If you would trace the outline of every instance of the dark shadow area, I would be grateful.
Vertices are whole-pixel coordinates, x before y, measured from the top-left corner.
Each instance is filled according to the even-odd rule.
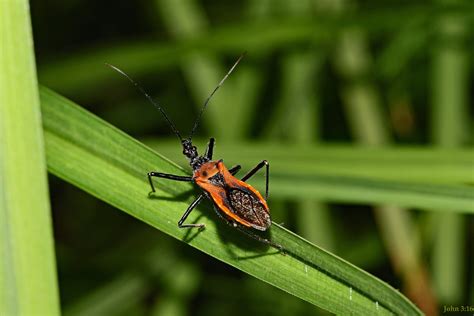
[[[169,197],[170,196],[160,196],[158,191],[154,192],[150,191],[148,194],[148,198],[151,199],[155,199],[169,201],[182,201],[190,199],[193,196],[198,196],[199,194],[198,190],[194,189],[192,189],[181,193],[180,194]]]
[[[205,226],[203,227],[197,227],[191,228],[193,227],[187,228],[181,228],[187,231],[185,235],[182,239],[183,242],[188,243],[189,243],[201,233],[201,232],[205,231]],[[196,218],[194,222],[191,223],[196,224],[197,224],[204,215],[201,214]]]

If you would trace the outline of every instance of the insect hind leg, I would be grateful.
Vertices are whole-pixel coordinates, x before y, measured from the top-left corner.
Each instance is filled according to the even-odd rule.
[[[242,227],[238,224],[234,222],[230,222],[231,225],[236,228],[241,232],[254,239],[264,244],[266,244],[276,249],[280,252],[284,253],[284,248],[279,244],[275,243],[269,239],[262,237],[251,231]]]
[[[269,188],[269,164],[267,160],[263,160],[256,166],[247,173],[247,174],[240,180],[245,181],[250,178],[258,171],[265,166],[266,167],[265,178],[266,187],[265,194],[265,198],[266,202],[268,200]]]

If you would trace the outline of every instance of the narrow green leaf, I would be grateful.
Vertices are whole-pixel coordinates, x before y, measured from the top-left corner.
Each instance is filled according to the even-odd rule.
[[[148,198],[149,188],[146,177],[147,171],[156,170],[177,174],[185,174],[183,170],[117,129],[44,87],[41,92],[48,166],[50,172],[156,228],[199,249],[204,252],[224,262],[313,304],[335,313],[342,314],[386,315],[390,314],[417,315],[421,312],[399,292],[383,282],[345,261],[313,245],[275,223],[271,230],[272,239],[284,247],[286,256],[266,247],[217,220],[207,203],[202,212],[198,209],[189,216],[188,221],[207,224],[204,231],[178,229],[176,223],[191,199],[183,194],[191,189],[191,184],[169,181],[157,182],[158,191],[154,197]]]
[[[38,92],[28,2],[24,0],[0,0],[0,259],[0,315],[59,315],[59,307],[49,202]]]
[[[470,127],[469,111],[470,107],[469,96],[471,95],[469,66],[471,62],[472,48],[465,39],[469,37],[468,33],[472,31],[472,20],[466,19],[455,14],[447,13],[434,20],[437,41],[431,56],[432,61],[431,94],[431,129],[432,141],[438,146],[451,149],[467,143]],[[468,272],[466,265],[468,261],[467,253],[463,250],[467,247],[468,226],[463,216],[445,211],[437,217],[437,227],[432,257],[432,271],[434,288],[440,302],[445,304],[449,304],[462,301],[465,291],[460,285],[465,279]],[[446,0],[441,0],[437,3],[450,4],[456,4],[458,1]]]
[[[273,143],[265,142],[236,142],[228,143],[217,140],[216,151],[221,156],[226,158],[226,163],[231,164],[239,163],[250,167],[263,158],[271,161],[272,173],[282,173],[286,171],[296,175],[304,174],[313,176],[322,175],[343,176],[381,180],[416,183],[461,184],[474,184],[474,172],[472,165],[474,158],[474,149],[444,149],[432,147],[381,146],[381,147],[335,144],[318,144],[310,146],[306,145]],[[184,162],[182,155],[178,149],[180,145],[174,137],[165,140],[143,139],[145,143],[152,148],[159,149],[160,153],[176,161]],[[203,147],[208,140],[194,140],[198,147]]]
[[[271,194],[281,197],[300,198],[311,196],[334,201],[354,203],[390,203],[402,206],[437,209],[442,205],[448,207],[458,207],[455,212],[474,213],[474,188],[460,183],[474,183],[474,174],[472,170],[473,150],[447,150],[412,148],[368,148],[352,146],[318,146],[282,145],[264,143],[222,144],[218,143],[215,152],[221,157],[225,157],[228,165],[239,163],[248,169],[264,158],[271,163]],[[177,161],[183,161],[176,139],[169,141],[146,141],[146,143],[166,156]],[[443,184],[432,184],[437,181]]]
[[[218,131],[219,138],[232,139],[241,138],[249,129],[249,123],[255,111],[257,90],[261,87],[259,72],[241,63],[238,70],[232,73],[232,80],[226,80],[226,89],[221,89],[218,94],[213,96],[213,103],[222,105],[217,107],[208,107],[200,124]],[[207,33],[210,23],[195,0],[160,0],[155,2],[162,17],[164,25],[177,41],[181,41],[201,37]],[[228,70],[222,67],[219,63],[217,57],[205,52],[196,52],[182,59],[180,65],[196,102],[197,110],[201,109],[202,103]],[[233,117],[233,120],[221,120],[225,115]],[[235,58],[237,58],[241,52],[237,52]]]

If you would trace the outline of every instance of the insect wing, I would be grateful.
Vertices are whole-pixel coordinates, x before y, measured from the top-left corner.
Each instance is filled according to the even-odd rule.
[[[250,223],[253,228],[264,231],[271,225],[271,221],[268,209],[261,201],[262,201],[255,193],[245,187],[241,186],[242,187],[233,187],[227,190],[227,197],[231,206],[231,211],[239,217]]]

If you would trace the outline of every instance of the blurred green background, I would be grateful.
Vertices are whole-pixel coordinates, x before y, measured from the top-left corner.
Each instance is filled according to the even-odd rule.
[[[111,2],[83,1],[32,1],[31,6],[39,82],[81,105],[135,137],[161,149],[175,161],[186,165],[180,146],[161,116],[130,83],[105,66],[106,62],[118,66],[140,82],[163,106],[184,136],[188,133],[203,101],[242,52],[247,51],[246,57],[212,100],[198,131],[197,143],[203,144],[210,135],[217,138],[216,156],[230,165],[239,162],[224,153],[228,147],[245,155],[257,146],[268,144],[297,144],[308,147],[337,143],[358,146],[472,147],[473,8],[471,1],[342,1],[320,0],[204,1],[188,0],[120,1]],[[120,212],[74,187],[51,176],[50,185],[62,307],[65,315],[238,315],[245,313],[269,315],[318,315],[324,313],[313,306],[221,263]],[[473,242],[474,224],[472,216],[404,209],[394,206],[351,205],[319,200],[316,195],[299,200],[289,200],[272,194],[270,177],[270,207],[275,221],[384,280],[402,291],[428,314],[436,314],[443,305],[474,304]],[[260,160],[242,166],[246,171]],[[212,215],[211,204],[203,204]],[[290,158],[286,168],[295,167]],[[263,188],[258,178],[254,185]]]

